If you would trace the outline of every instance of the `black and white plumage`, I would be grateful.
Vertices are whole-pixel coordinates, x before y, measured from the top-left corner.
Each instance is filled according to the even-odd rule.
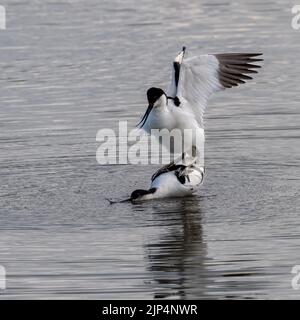
[[[262,54],[258,53],[239,53],[209,54],[197,56],[189,58],[185,58],[186,49],[184,47],[182,51],[174,60],[172,70],[172,78],[171,83],[166,93],[161,88],[150,88],[147,93],[149,105],[139,125],[139,127],[151,134],[151,129],[169,129],[167,130],[179,129],[183,131],[190,128],[193,132],[193,145],[200,151],[199,144],[205,144],[203,116],[208,103],[209,98],[213,93],[242,84],[253,78],[248,75],[257,73],[256,69],[261,67],[255,63],[263,60],[257,57]]]
[[[175,59],[173,66],[172,80],[167,93],[168,97],[177,98],[180,103],[179,107],[188,113],[192,114],[197,121],[199,126],[203,128],[203,116],[210,96],[214,93],[225,89],[234,87],[244,83],[248,80],[253,79],[247,74],[252,74],[257,73],[256,69],[261,67],[254,63],[264,61],[256,57],[263,55],[260,53],[238,53],[210,54],[202,55],[184,59],[185,51],[185,47],[183,50]]]
[[[180,164],[171,163],[157,171],[152,178],[149,190],[135,190],[130,197],[130,201],[136,201],[168,197],[182,197],[194,194],[203,181],[204,169],[204,164],[199,162],[205,141],[203,117],[209,98],[213,93],[242,84],[253,78],[248,75],[257,73],[256,69],[261,67],[255,63],[262,61],[259,53],[241,53],[207,54],[185,59],[186,50],[184,46],[182,52],[174,59],[172,70],[172,80],[166,94],[161,88],[149,88],[147,95],[149,105],[138,127],[151,134],[151,129],[178,129],[182,131],[189,128],[193,133],[191,149],[184,149],[183,155],[190,151],[193,162],[188,164],[184,161]],[[176,142],[182,144],[182,140]]]
[[[172,163],[160,169],[152,176],[150,189],[146,190],[139,189],[132,192],[130,199],[133,202],[155,199],[171,197],[183,197],[190,196],[196,193],[199,187],[203,181],[204,173],[204,169],[193,164],[187,166],[179,164]]]

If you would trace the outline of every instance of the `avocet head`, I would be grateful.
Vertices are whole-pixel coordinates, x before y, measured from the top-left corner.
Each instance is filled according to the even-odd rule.
[[[156,188],[152,188],[148,190],[139,189],[134,191],[133,191],[130,197],[130,200],[133,202],[145,200],[147,199],[151,199],[156,190]]]
[[[153,108],[163,106],[161,105],[166,104],[167,100],[167,97],[164,91],[160,88],[151,87],[147,92],[147,97],[149,105],[149,107]]]
[[[153,108],[157,108],[166,106],[167,102],[167,97],[165,93],[162,89],[153,87],[149,89],[148,88],[147,95],[148,103],[149,103],[148,107],[142,119],[138,125],[141,129],[147,121],[149,115]]]

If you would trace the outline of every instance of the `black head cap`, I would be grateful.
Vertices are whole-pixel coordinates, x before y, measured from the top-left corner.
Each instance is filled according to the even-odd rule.
[[[149,104],[153,104],[164,94],[166,93],[162,90],[163,89],[153,87],[149,89],[148,88],[147,95],[148,102]]]
[[[145,195],[154,193],[156,190],[156,188],[152,188],[148,190],[138,189],[132,192],[131,196],[130,197],[131,200],[135,200]]]
[[[147,190],[139,189],[134,191],[133,191],[130,197],[132,201],[133,200],[134,200],[142,196],[147,194],[148,193]]]

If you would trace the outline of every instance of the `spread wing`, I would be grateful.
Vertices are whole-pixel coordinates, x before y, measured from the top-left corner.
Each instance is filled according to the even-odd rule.
[[[263,60],[256,58],[263,54],[257,53],[237,53],[215,54],[208,54],[194,57],[187,59],[184,58],[185,48],[175,59],[173,65],[173,77],[168,92],[168,96],[175,98],[179,101],[178,106],[193,114],[201,127],[203,128],[203,117],[208,100],[213,93],[224,89],[233,87],[252,79],[248,74],[257,73],[256,68],[260,68],[260,65],[252,64]]]

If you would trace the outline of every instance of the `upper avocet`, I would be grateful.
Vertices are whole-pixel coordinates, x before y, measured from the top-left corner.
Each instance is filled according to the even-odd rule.
[[[263,60],[257,58],[262,53],[238,53],[210,54],[202,55],[185,59],[185,46],[182,51],[174,60],[173,64],[172,81],[166,94],[161,88],[152,87],[147,92],[147,96],[149,105],[138,126],[150,134],[152,129],[169,129],[167,130],[179,129],[183,131],[191,128],[193,136],[192,146],[199,152],[205,141],[204,133],[203,116],[210,96],[215,92],[243,84],[248,80],[253,79],[247,74],[253,74],[258,72],[254,69],[261,67],[255,63]]]

